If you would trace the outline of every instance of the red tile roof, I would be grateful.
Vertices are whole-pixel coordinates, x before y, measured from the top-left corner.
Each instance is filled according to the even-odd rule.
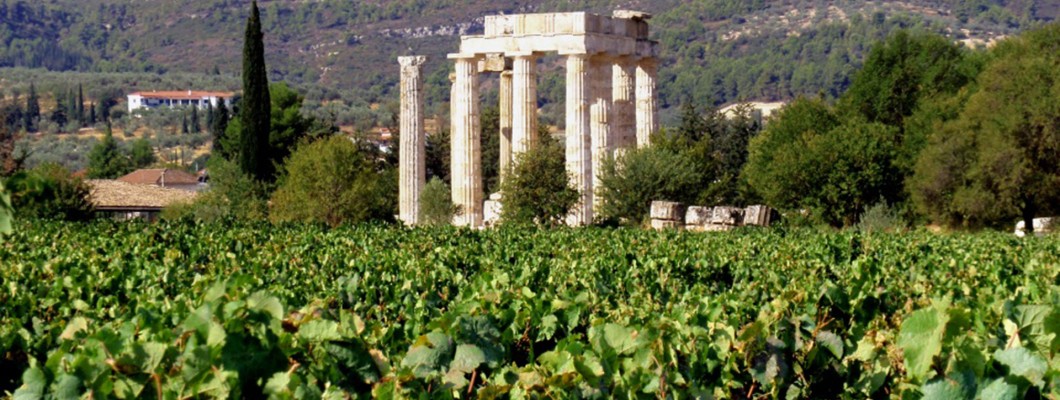
[[[190,173],[178,170],[164,169],[140,169],[117,179],[119,181],[135,184],[163,186],[178,185],[190,185],[199,183],[198,177]]]
[[[152,91],[150,92],[137,92],[129,94],[131,95],[139,95],[145,98],[170,99],[189,99],[200,99],[208,97],[216,97],[229,98],[234,96],[233,92],[199,91]]]

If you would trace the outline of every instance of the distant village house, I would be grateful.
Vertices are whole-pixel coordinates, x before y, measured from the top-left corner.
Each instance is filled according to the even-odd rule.
[[[166,207],[181,203],[188,203],[193,202],[198,193],[193,191],[169,188],[152,185],[133,184],[115,180],[88,180],[86,182],[90,189],[89,199],[97,213],[104,216],[120,220],[139,219],[150,221],[156,221]]]
[[[162,91],[140,92],[131,93],[127,96],[129,113],[139,109],[150,108],[167,107],[172,108],[193,106],[199,108],[204,108],[208,105],[215,107],[223,101],[227,107],[231,107],[231,103],[234,96],[233,92],[193,91],[190,90],[186,91]]]

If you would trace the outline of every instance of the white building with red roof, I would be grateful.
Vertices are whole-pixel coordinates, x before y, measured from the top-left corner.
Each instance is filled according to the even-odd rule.
[[[127,95],[129,113],[133,112],[138,109],[164,107],[187,107],[191,106],[203,108],[209,105],[215,107],[223,101],[226,106],[231,107],[231,103],[234,96],[234,92],[202,91],[189,91],[151,91],[137,92]]]

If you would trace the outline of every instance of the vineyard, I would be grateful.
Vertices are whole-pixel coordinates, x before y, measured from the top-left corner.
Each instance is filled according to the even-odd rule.
[[[376,225],[333,229],[315,226],[148,224],[92,223],[23,223],[0,249],[0,394],[22,399],[83,397],[180,399],[209,397],[278,398],[862,398],[995,399],[1058,398],[1060,384],[1060,237],[1021,240],[1002,233],[937,235],[929,233],[885,234],[775,229],[706,234],[609,229],[512,230],[472,231],[455,229],[411,230]]]

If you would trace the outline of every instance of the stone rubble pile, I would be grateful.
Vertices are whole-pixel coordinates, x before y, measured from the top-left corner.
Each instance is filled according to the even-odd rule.
[[[691,206],[686,208],[680,203],[664,201],[656,201],[651,203],[651,227],[656,230],[671,229],[683,229],[696,232],[727,231],[740,226],[769,226],[772,221],[773,210],[769,206],[755,205],[744,208],[725,206],[710,207],[700,206]]]

